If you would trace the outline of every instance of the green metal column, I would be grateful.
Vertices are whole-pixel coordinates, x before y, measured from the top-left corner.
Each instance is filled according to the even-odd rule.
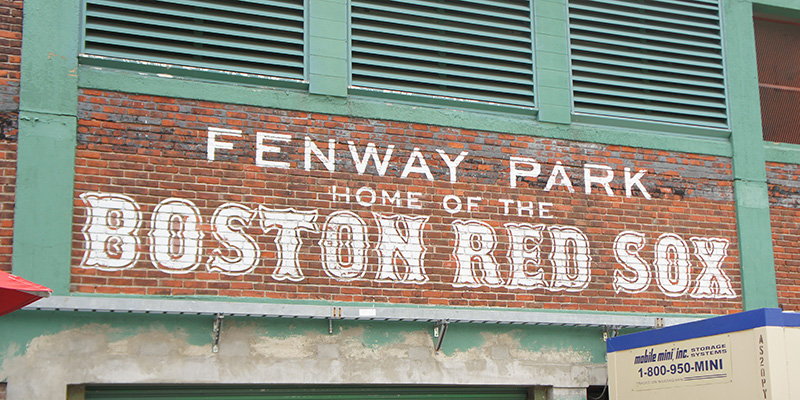
[[[73,189],[77,118],[77,61],[80,20],[80,2],[74,1],[26,0],[24,9],[20,99],[20,111],[13,254],[13,273],[52,288],[55,294],[63,295],[69,292],[71,256]]]
[[[569,65],[568,49],[569,45],[567,33],[568,25],[567,5],[565,0],[540,0],[534,2],[534,25],[535,39],[536,71],[538,91],[539,121],[566,124],[571,123],[571,107]]]
[[[778,306],[768,194],[767,189],[764,145],[762,138],[752,4],[744,1],[721,1],[723,16],[726,58],[728,62],[728,73],[730,108],[730,120],[732,131],[734,190],[741,268],[743,306],[745,310]]]
[[[347,40],[348,32],[348,2],[344,0],[314,0],[309,2],[309,36],[309,93],[336,96],[347,96],[348,52]]]

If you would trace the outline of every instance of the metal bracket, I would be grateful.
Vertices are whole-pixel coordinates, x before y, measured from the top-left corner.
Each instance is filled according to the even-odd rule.
[[[619,332],[619,327],[615,326],[604,326],[603,335],[603,341],[605,342],[610,338],[618,336]]]
[[[333,325],[332,323],[333,319],[341,319],[342,317],[342,308],[340,307],[333,307],[332,310],[332,314],[331,316],[327,318],[329,323],[329,334],[333,334]]]
[[[224,315],[219,313],[215,315],[212,332],[213,340],[212,352],[216,354],[219,350],[219,344],[221,331]]]
[[[439,338],[435,345],[435,352],[439,351],[441,347],[449,325],[449,319],[444,319],[437,322],[433,330],[434,338]]]

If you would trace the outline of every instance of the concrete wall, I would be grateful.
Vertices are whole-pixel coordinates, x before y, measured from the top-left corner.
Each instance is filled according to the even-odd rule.
[[[527,327],[454,324],[449,327],[441,351],[434,352],[433,324],[421,323],[334,321],[331,335],[327,320],[266,319],[231,317],[224,319],[218,353],[212,353],[211,339],[212,317],[22,311],[8,316],[8,323],[27,327],[23,332],[15,332],[4,323],[0,333],[16,339],[0,350],[0,376],[7,377],[9,400],[64,398],[67,384],[110,383],[316,384],[417,384],[551,386],[558,388],[584,388],[590,385],[604,385],[606,379],[602,333],[598,328]]]

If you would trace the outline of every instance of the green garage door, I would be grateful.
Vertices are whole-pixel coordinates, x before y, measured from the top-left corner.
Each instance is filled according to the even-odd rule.
[[[532,390],[529,398],[527,388],[499,386],[397,386],[389,385],[355,386],[322,385],[308,386],[265,386],[175,385],[99,385],[85,387],[84,400],[104,400],[108,399],[123,400],[145,399],[218,400],[315,400],[329,399],[380,400],[386,399],[403,400],[457,399],[476,400],[518,400],[533,399]]]

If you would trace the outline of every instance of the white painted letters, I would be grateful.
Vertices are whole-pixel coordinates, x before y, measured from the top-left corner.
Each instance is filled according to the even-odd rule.
[[[664,294],[671,297],[679,297],[686,293],[689,288],[691,264],[689,260],[689,255],[688,248],[684,240],[676,234],[663,234],[658,239],[656,243],[656,259],[655,263],[657,284]]]
[[[603,187],[607,196],[614,196],[613,192],[610,186],[610,184],[613,179],[614,172],[611,168],[605,165],[587,164],[584,167],[584,186],[585,194],[587,195],[591,194],[592,183],[596,183]],[[592,169],[597,170],[604,171],[604,175],[598,176],[592,175]]]
[[[335,172],[335,139],[328,139],[328,152],[327,156],[323,154],[321,150],[317,146],[311,139],[310,137],[305,137],[304,158],[304,168],[306,171],[310,171],[312,166],[311,159],[312,153],[320,160],[329,172]]]
[[[545,274],[542,267],[541,248],[545,226],[541,224],[536,225],[507,223],[505,226],[508,231],[510,238],[510,242],[508,256],[511,263],[510,279],[507,287],[513,289],[523,289],[542,288],[546,287]],[[531,270],[535,272],[530,273]]]
[[[406,178],[412,173],[416,173],[424,175],[428,181],[433,181],[434,178],[419,148],[414,148],[414,149],[408,159],[406,165],[401,174],[401,178]],[[415,161],[419,163],[419,166],[415,166]]]
[[[423,264],[423,260],[426,250],[422,240],[422,231],[429,217],[415,217],[399,215],[388,216],[373,213],[379,227],[379,242],[376,248],[378,255],[378,267],[377,280],[382,281],[402,283],[414,283],[421,284],[428,281]],[[400,269],[405,269],[405,273],[401,273]]]
[[[138,230],[141,220],[141,214],[138,204],[129,197],[125,195],[89,192],[80,196],[87,208],[87,219],[82,231],[85,239],[85,253],[81,265],[85,267],[92,267],[104,270],[116,270],[132,267],[138,256],[137,248],[139,244]]]
[[[184,273],[192,271],[200,265],[201,259],[201,240],[204,234],[198,229],[202,221],[199,211],[193,203],[187,200],[172,198],[163,201],[157,205],[152,214],[152,228],[149,234],[150,240],[150,253],[153,260],[153,264],[157,269],[170,273]]]
[[[388,166],[394,147],[394,145],[389,145],[381,161],[378,156],[375,144],[369,142],[365,151],[363,158],[359,159],[357,149],[353,141],[349,141],[348,145],[354,164],[359,175],[363,175],[365,172],[370,158],[372,158],[379,176],[384,176],[387,170]]]
[[[551,290],[563,289],[571,292],[583,290],[588,286],[591,272],[591,261],[589,241],[585,234],[576,228],[565,226],[550,226],[549,231],[553,241],[552,245],[553,249],[550,255],[554,268]]]
[[[574,193],[574,189],[570,179],[566,173],[565,169],[560,161],[557,161],[553,168],[549,178],[544,189],[546,192],[551,190],[553,186],[557,185],[566,187],[569,193]]]
[[[517,177],[529,177],[533,178],[538,177],[541,171],[541,166],[537,161],[531,158],[511,156],[510,159],[510,187],[517,187]],[[521,165],[528,166],[524,169],[520,169]]]
[[[219,241],[222,248],[213,250],[212,255],[208,262],[208,270],[233,275],[240,275],[249,273],[254,269],[260,253],[258,246],[253,238],[245,232],[257,212],[243,205],[234,203],[226,203],[216,209],[211,219],[211,224],[213,228],[213,236]]]
[[[640,190],[643,196],[647,199],[651,199],[651,196],[641,182],[641,179],[647,171],[645,170],[639,170],[632,178],[630,168],[624,168],[625,185],[626,197],[632,197],[632,187],[635,186]]]
[[[273,229],[277,230],[275,241],[278,252],[277,267],[271,276],[276,280],[300,281],[304,279],[299,263],[299,252],[301,243],[300,231],[319,232],[316,223],[317,211],[298,211],[292,208],[282,209],[272,209],[259,205],[259,213],[262,229],[265,233]]]
[[[690,238],[695,250],[695,254],[700,261],[702,267],[702,271],[697,279],[696,285],[691,293],[691,297],[700,298],[735,298],[735,294],[731,286],[730,280],[721,268],[724,260],[727,256],[728,241],[724,239],[714,238],[703,238],[694,237]]]
[[[478,287],[484,284],[490,286],[500,286],[502,282],[499,275],[499,266],[493,254],[496,242],[494,229],[489,225],[479,221],[467,221],[455,220],[452,225],[456,234],[456,242],[453,252],[453,257],[457,265],[453,287]]]
[[[455,183],[457,180],[457,175],[456,173],[458,165],[462,162],[468,153],[469,152],[463,151],[456,157],[456,159],[451,161],[448,155],[441,149],[437,149],[437,151],[440,155],[449,169],[450,183]]]
[[[322,230],[322,237],[319,243],[322,247],[323,252],[322,257],[324,271],[333,278],[346,281],[361,278],[366,271],[366,251],[368,247],[365,222],[357,215],[348,211],[338,211],[330,214]]]
[[[228,142],[217,142],[217,136],[231,136],[241,138],[242,136],[242,131],[237,129],[229,129],[210,127],[208,129],[207,152],[207,161],[215,161],[216,149],[224,149],[228,150],[233,149],[233,144]]]
[[[219,244],[203,253],[203,216],[192,201],[175,198],[164,199],[152,209],[146,247],[140,245],[139,228],[143,221],[139,205],[129,196],[88,191],[80,196],[86,206],[86,219],[83,229],[85,244],[81,267],[114,270],[130,268],[138,261],[140,249],[147,248],[154,268],[172,274],[187,273],[205,264],[207,270],[229,275],[243,275],[253,272],[262,260],[256,229],[264,235],[273,234],[277,250],[272,280],[298,282],[307,280],[300,262],[303,258],[303,236],[319,236],[320,253],[307,263],[320,265],[325,274],[337,281],[368,279],[396,284],[423,285],[430,282],[425,263],[428,250],[424,238],[431,217],[424,216],[372,213],[372,223],[368,224],[354,211],[333,211],[327,217],[321,230],[317,228],[318,211],[260,206],[255,210],[238,203],[224,203],[214,211],[209,223],[211,236]],[[593,254],[597,251],[578,227],[523,223],[506,223],[500,236],[490,224],[476,220],[455,220],[450,225],[454,238],[452,242],[452,286],[461,288],[502,287],[513,290],[536,290],[581,292],[591,283]],[[660,235],[653,245],[654,260],[651,265],[642,257],[647,241],[643,232],[623,231],[617,235],[610,250],[617,262],[612,284],[615,292],[634,294],[649,290],[651,281],[665,296],[719,299],[736,297],[725,269],[729,240],[720,238],[692,237],[693,254],[683,237],[672,233]],[[402,196],[363,188],[352,195],[344,188],[337,193],[368,207],[380,202],[393,207],[399,206]],[[481,198],[466,196],[463,204],[460,196],[444,195],[443,203],[452,213],[478,210]],[[537,216],[533,204],[506,199],[500,202],[508,209],[516,205],[519,218],[544,218],[541,205]],[[701,272],[693,280],[691,275],[693,258]],[[498,260],[495,251],[507,248],[506,256]],[[368,274],[370,265],[375,265],[374,276]],[[375,238],[374,246],[370,245],[370,235]]]
[[[280,147],[272,145],[267,145],[263,142],[268,139],[272,141],[287,143],[291,141],[291,136],[287,134],[283,134],[260,132],[256,132],[257,136],[256,145],[256,154],[255,161],[256,165],[264,167],[270,167],[282,169],[290,169],[290,162],[278,161],[264,160],[264,155],[267,153],[280,153]]]
[[[619,234],[615,239],[614,244],[614,255],[617,261],[624,269],[624,271],[618,269],[614,271],[614,278],[613,285],[615,292],[638,293],[644,291],[649,287],[650,279],[650,266],[639,254],[645,244],[645,238],[643,234],[637,232],[625,231]]]

